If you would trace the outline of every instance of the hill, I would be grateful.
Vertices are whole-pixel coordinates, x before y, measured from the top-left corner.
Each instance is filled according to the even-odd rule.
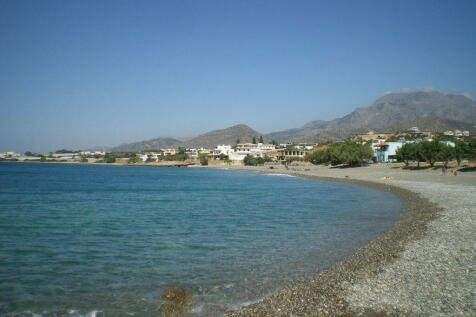
[[[175,148],[181,146],[183,146],[183,142],[177,139],[165,137],[158,138],[148,140],[130,143],[125,143],[115,147],[111,148],[111,152],[134,152],[148,150],[157,150],[163,148]]]
[[[185,144],[187,147],[194,148],[202,147],[209,148],[213,148],[219,144],[235,144],[238,139],[243,143],[247,142],[251,142],[254,136],[257,141],[262,134],[254,130],[248,126],[243,124],[239,124],[228,128],[216,130],[203,134],[199,136],[186,141]]]
[[[211,131],[190,139],[182,141],[172,138],[157,138],[145,141],[123,144],[112,148],[111,151],[118,152],[153,150],[157,150],[163,148],[179,147],[194,148],[198,148],[202,147],[207,148],[213,148],[219,144],[235,144],[238,139],[242,142],[251,142],[254,136],[258,140],[260,136],[264,135],[243,124],[239,124],[228,128]],[[265,141],[269,141],[267,138]]]
[[[406,129],[412,126],[416,125],[423,129],[431,128],[436,131],[441,132],[447,129],[475,127],[476,119],[476,102],[466,96],[453,94],[446,94],[435,91],[428,92],[424,91],[404,92],[387,94],[379,98],[369,107],[358,108],[351,113],[341,118],[329,121],[313,121],[308,123],[300,128],[270,133],[266,137],[282,142],[317,142],[337,140],[345,138],[357,133],[361,133],[370,129],[378,131],[386,131],[398,129]]]

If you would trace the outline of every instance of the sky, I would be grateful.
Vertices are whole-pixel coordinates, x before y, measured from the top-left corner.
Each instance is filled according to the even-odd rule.
[[[0,0],[0,151],[49,151],[63,148],[82,149],[102,145],[109,146],[163,136],[188,137],[219,128],[244,123],[263,133],[298,127],[309,121],[333,119],[345,115],[357,107],[369,105],[379,96],[389,91],[431,89],[476,95],[476,1],[281,1],[277,0],[161,1],[84,0],[72,1]]]

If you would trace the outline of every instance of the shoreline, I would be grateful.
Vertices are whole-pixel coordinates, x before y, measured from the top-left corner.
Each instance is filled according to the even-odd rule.
[[[357,306],[351,297],[365,297],[357,286],[374,280],[401,257],[408,246],[412,243],[428,236],[429,225],[441,216],[444,209],[438,204],[423,196],[421,192],[406,188],[399,184],[393,184],[353,177],[324,173],[320,175],[307,171],[285,170],[269,170],[262,168],[244,168],[243,170],[271,173],[277,173],[324,181],[339,182],[369,187],[378,190],[395,193],[402,201],[403,206],[398,220],[390,229],[371,240],[352,255],[336,263],[332,268],[319,272],[312,278],[305,280],[299,280],[278,290],[270,296],[257,302],[226,313],[226,317],[257,316],[344,316],[362,315],[366,316],[407,315],[433,315],[431,306],[428,311],[423,311],[419,308],[407,309],[404,304],[400,307],[389,305],[384,301],[381,305],[379,301],[385,294],[373,294],[371,289],[367,295],[369,304],[364,302]]]

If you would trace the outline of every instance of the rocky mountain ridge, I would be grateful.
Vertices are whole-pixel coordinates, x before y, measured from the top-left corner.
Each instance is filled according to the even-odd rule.
[[[317,142],[341,140],[356,134],[374,130],[378,132],[390,132],[401,131],[417,125],[420,129],[438,132],[456,129],[469,130],[472,134],[476,133],[476,101],[463,95],[442,93],[437,91],[416,91],[414,92],[402,92],[386,94],[376,99],[370,106],[358,108],[346,116],[329,121],[317,120],[311,121],[299,128],[292,129],[265,134],[260,133],[244,124],[239,124],[228,128],[211,131],[187,140],[179,140],[175,138],[160,138],[120,145],[111,149],[113,151],[131,151],[154,150],[162,148],[179,147],[197,148],[202,147],[209,148],[214,147],[218,144],[235,144],[238,139],[242,142],[250,142],[254,136],[257,140],[262,135],[267,143],[273,140],[281,143],[290,142]]]

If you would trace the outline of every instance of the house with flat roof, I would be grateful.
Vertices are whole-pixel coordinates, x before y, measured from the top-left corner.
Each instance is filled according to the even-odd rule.
[[[377,162],[381,163],[392,162],[396,162],[397,160],[397,156],[396,154],[398,149],[399,149],[403,146],[404,142],[382,142],[377,144],[374,148],[373,146],[374,152],[374,160]]]
[[[242,161],[248,155],[255,157],[266,157],[264,156],[272,157],[275,155],[276,149],[275,145],[271,144],[257,143],[258,144],[248,143],[240,143],[242,144],[237,144],[235,149],[233,152],[229,152],[229,160]]]

